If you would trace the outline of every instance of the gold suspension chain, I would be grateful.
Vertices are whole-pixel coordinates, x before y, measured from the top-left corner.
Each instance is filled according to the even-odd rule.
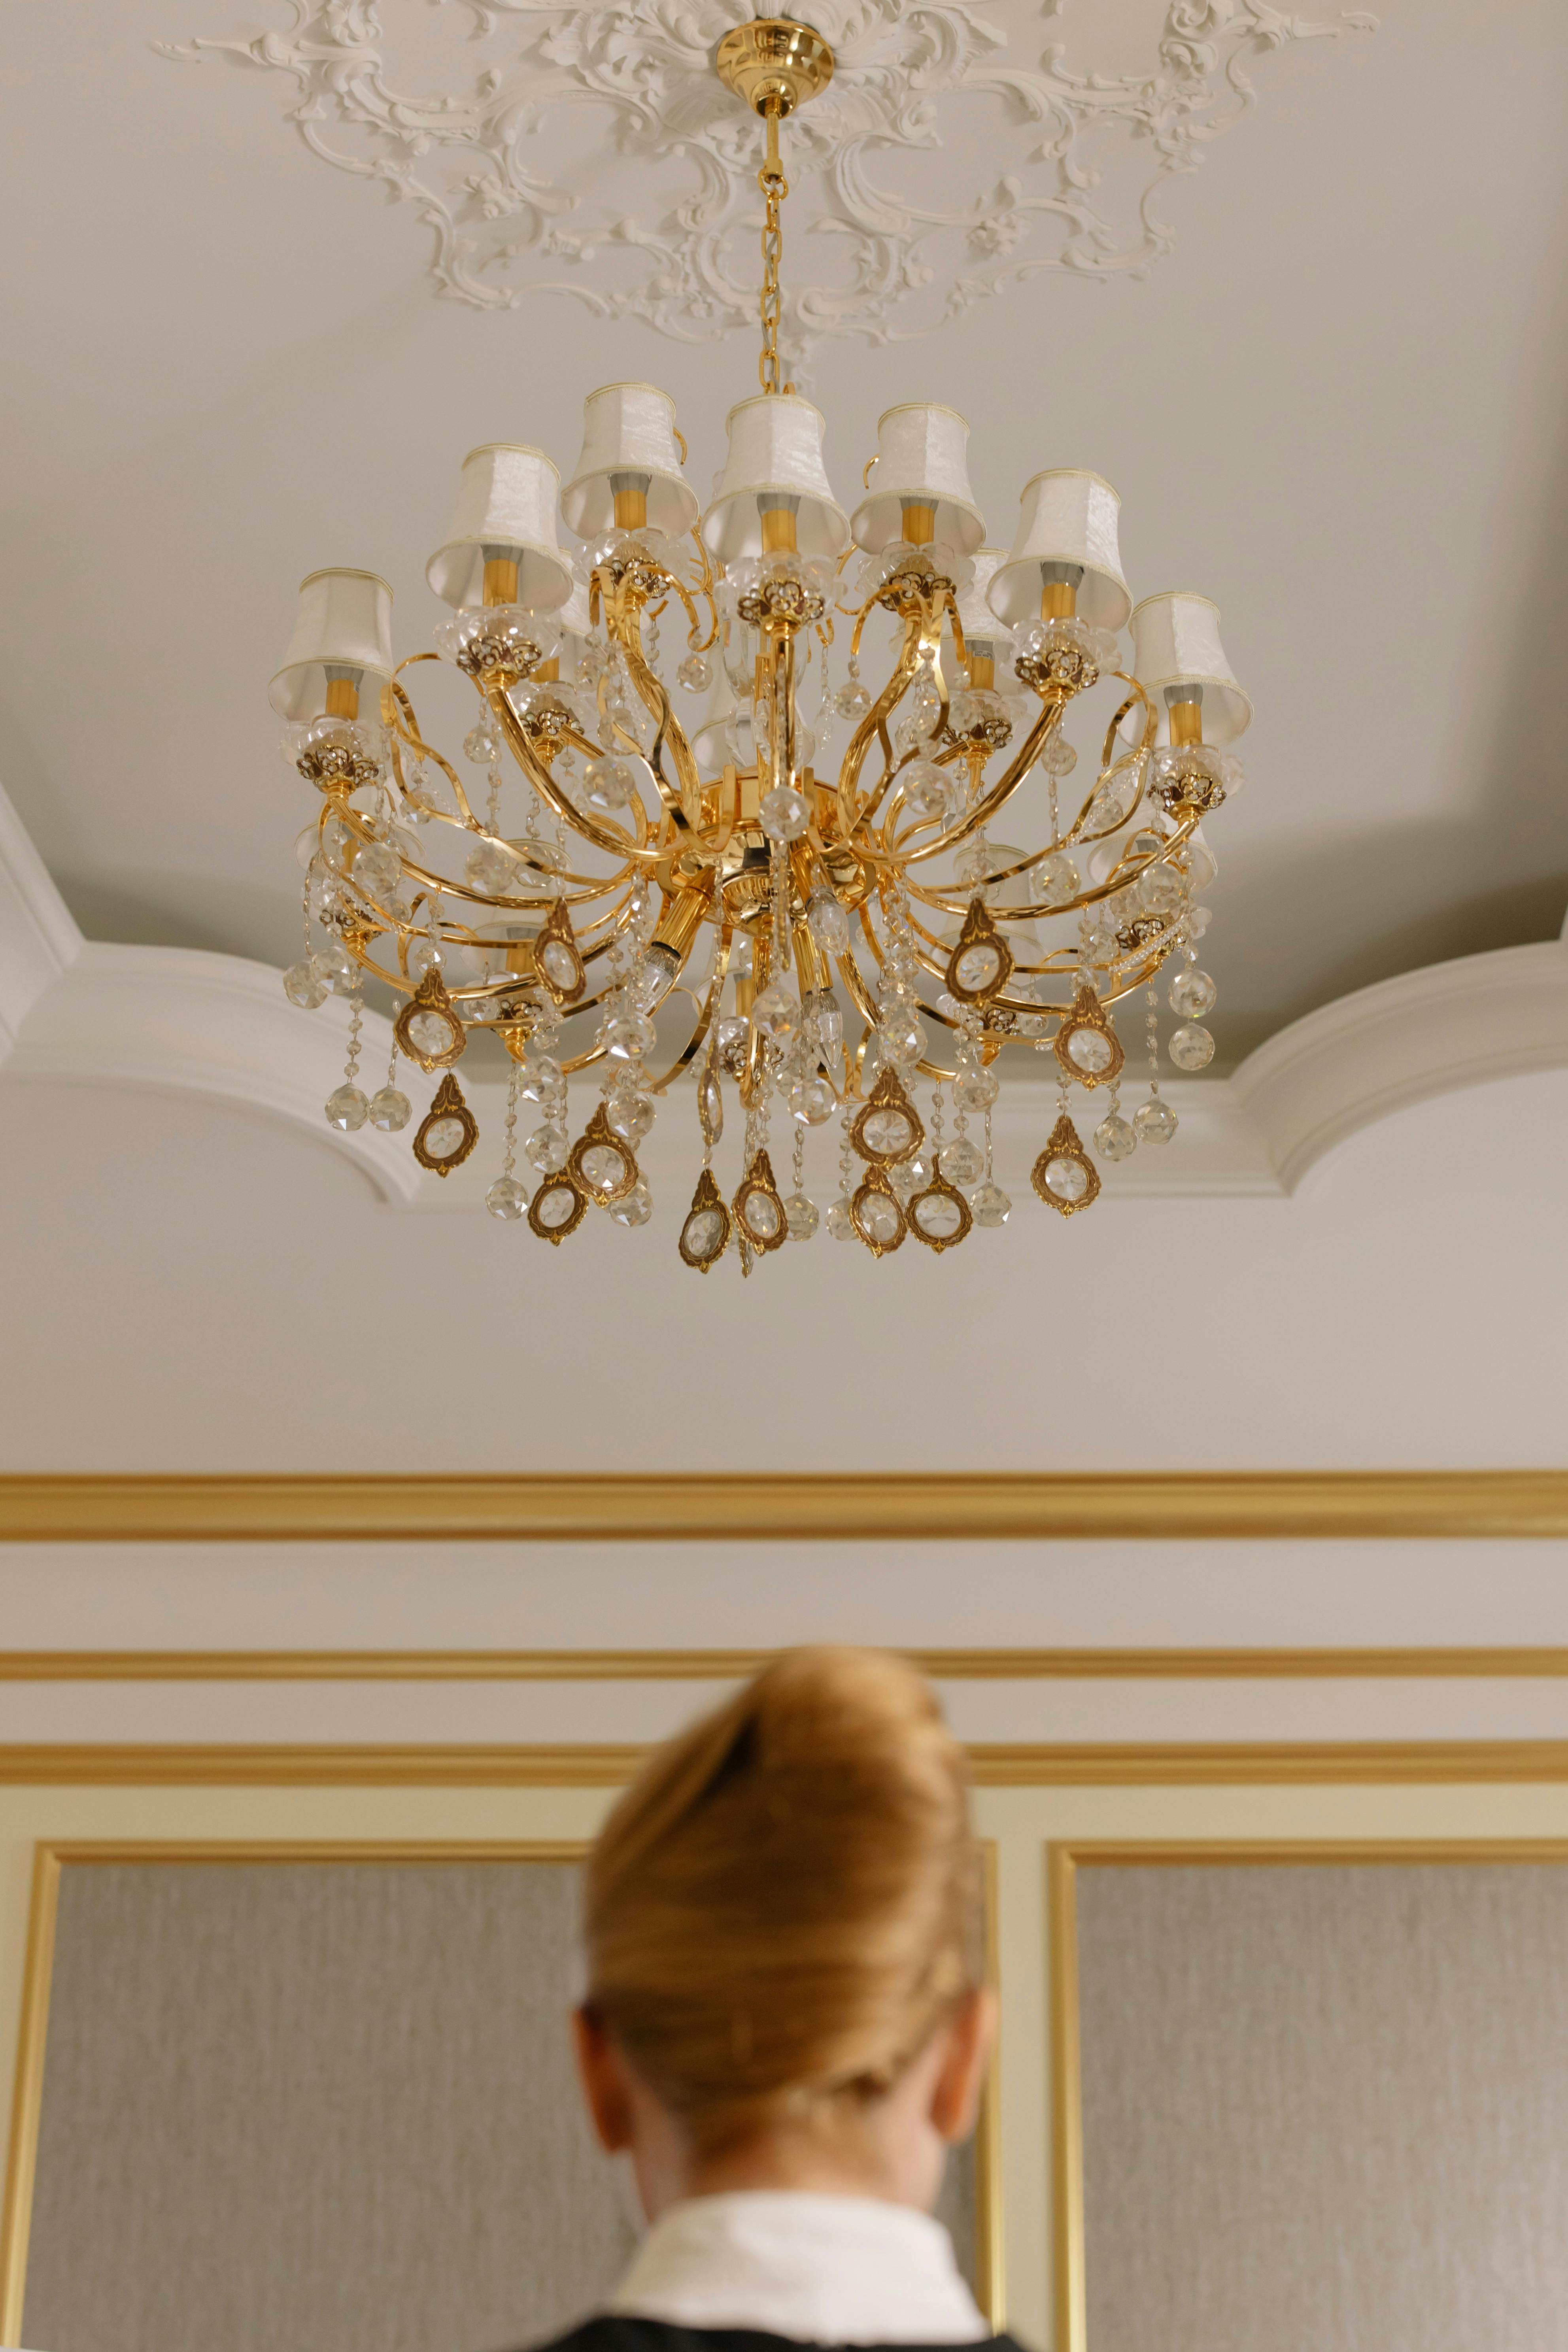
[[[766,215],[761,240],[763,269],[760,305],[763,342],[758,373],[763,390],[768,394],[793,394],[793,383],[782,383],[777,341],[781,311],[780,265],[782,255],[781,205],[790,190],[780,160],[778,138],[779,108],[777,100],[769,100],[766,110],[767,153],[757,180],[765,201]]]

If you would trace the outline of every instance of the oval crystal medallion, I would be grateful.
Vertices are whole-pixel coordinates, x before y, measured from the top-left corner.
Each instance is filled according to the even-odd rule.
[[[444,1016],[430,1011],[419,1011],[412,1016],[407,1025],[407,1033],[410,1042],[416,1046],[421,1054],[435,1056],[449,1049],[453,1034],[451,1024]]]
[[[563,1174],[547,1180],[536,1192],[529,1212],[529,1224],[536,1234],[557,1244],[578,1226],[585,1214],[587,1202],[575,1185]]]
[[[730,1219],[710,1170],[706,1165],[701,1171],[691,1204],[679,1238],[679,1253],[685,1263],[705,1273],[722,1255],[731,1236]]]
[[[1064,1114],[1059,1117],[1031,1171],[1031,1182],[1039,1198],[1066,1216],[1092,1203],[1101,1188],[1098,1172],[1086,1153],[1072,1120]]]
[[[855,1230],[866,1245],[879,1257],[900,1247],[907,1233],[905,1218],[881,1171],[876,1169],[853,1196],[851,1213]]]
[[[449,1071],[443,1076],[430,1109],[416,1134],[414,1154],[421,1165],[444,1176],[468,1158],[479,1139],[478,1124],[466,1104],[455,1079]]]
[[[1089,1186],[1089,1175],[1081,1162],[1073,1158],[1058,1156],[1047,1160],[1045,1174],[1045,1182],[1052,1193],[1061,1200],[1075,1202],[1081,1201]]]
[[[460,1057],[468,1040],[464,1025],[453,1005],[439,970],[432,967],[424,973],[415,992],[394,1022],[394,1036],[400,1050],[427,1071],[449,1066]]]
[[[917,1239],[939,1252],[962,1241],[972,1229],[973,1218],[968,1203],[952,1185],[939,1179],[927,1189],[916,1194],[906,1206],[906,1218]]]
[[[977,996],[994,987],[1000,976],[1002,961],[999,951],[994,945],[982,944],[963,950],[956,960],[954,969],[956,978],[968,994]]]
[[[1067,1049],[1069,1057],[1079,1070],[1099,1076],[1107,1069],[1112,1058],[1112,1045],[1102,1031],[1093,1028],[1084,1027],[1071,1030],[1068,1035]]]
[[[874,1163],[890,1164],[907,1156],[923,1141],[924,1129],[895,1071],[886,1068],[879,1075],[868,1103],[850,1127],[850,1141],[860,1157]]]
[[[732,1211],[742,1230],[743,1238],[758,1252],[770,1252],[782,1246],[788,1237],[786,1214],[765,1150],[756,1152],[731,1204]]]
[[[638,1180],[637,1167],[627,1148],[613,1137],[607,1124],[605,1108],[601,1102],[569,1157],[566,1172],[586,1196],[604,1206],[628,1194]]]
[[[778,1233],[781,1220],[779,1206],[765,1191],[754,1191],[748,1195],[742,1212],[743,1221],[753,1238],[764,1244],[773,1240]]]

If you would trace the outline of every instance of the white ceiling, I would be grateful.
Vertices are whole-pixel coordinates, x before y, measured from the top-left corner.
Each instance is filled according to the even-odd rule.
[[[1177,236],[1143,284],[1041,277],[922,340],[882,349],[829,341],[814,360],[835,479],[847,495],[890,400],[932,395],[970,415],[974,480],[994,536],[1006,536],[1022,479],[1048,463],[1096,467],[1122,491],[1124,559],[1137,593],[1180,583],[1212,593],[1259,716],[1245,748],[1252,786],[1212,829],[1223,868],[1206,957],[1222,987],[1215,1028],[1227,1062],[1302,1012],[1358,984],[1445,956],[1556,934],[1568,890],[1563,738],[1548,694],[1563,614],[1563,89],[1568,16],[1544,0],[1391,0],[1374,34],[1302,43],[1253,66],[1258,105],[1159,201]],[[698,351],[552,296],[488,314],[434,293],[409,211],[310,156],[283,121],[291,84],[237,63],[171,63],[152,44],[286,24],[282,0],[82,0],[16,15],[5,45],[7,611],[0,667],[0,774],[90,937],[214,947],[285,962],[299,934],[291,838],[310,810],[278,761],[265,694],[302,572],[322,563],[365,563],[395,581],[402,650],[418,646],[437,611],[422,580],[465,450],[490,437],[534,440],[572,462],[583,393],[620,375],[653,378],[675,394],[700,481],[720,457],[724,409],[754,383],[750,335]],[[1122,0],[1102,18],[1116,70],[1162,13],[1145,0]]]

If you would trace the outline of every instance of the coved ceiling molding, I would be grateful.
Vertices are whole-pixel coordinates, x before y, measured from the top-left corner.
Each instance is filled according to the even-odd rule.
[[[83,939],[6,795],[0,789],[0,1085],[41,1080],[148,1087],[259,1111],[297,1127],[358,1166],[381,1201],[408,1208],[479,1210],[484,1170],[444,1181],[420,1171],[404,1139],[368,1129],[345,1134],[326,1126],[321,1105],[342,1076],[349,1006],[338,998],[306,1014],[285,999],[279,971],[248,959],[185,949],[97,943]],[[1504,1076],[1568,1066],[1568,934],[1562,940],[1492,951],[1407,972],[1320,1008],[1268,1040],[1230,1076],[1162,1083],[1183,1124],[1184,1156],[1142,1150],[1120,1173],[1125,1197],[1288,1197],[1326,1153],[1379,1118],[1415,1103]],[[1037,1151],[1050,1088],[1021,1080],[1005,1087],[994,1111],[999,1167]],[[661,1120],[641,1158],[653,1188],[675,1177],[679,1120]],[[467,1085],[483,1133],[499,1132],[505,1089],[500,1082]],[[363,1051],[367,1069],[387,1061],[391,1024],[367,1010]]]
[[[219,52],[293,79],[291,119],[313,154],[387,188],[435,238],[430,268],[441,292],[484,309],[513,307],[526,292],[568,292],[603,317],[636,317],[679,341],[705,342],[753,321],[761,126],[709,70],[718,39],[752,12],[735,0],[697,0],[679,9],[645,0],[561,7],[543,0],[470,0],[410,19],[404,0],[285,0],[292,20],[280,30],[156,46],[177,59]],[[1143,273],[1174,241],[1157,207],[1163,182],[1192,170],[1255,100],[1249,67],[1289,45],[1376,25],[1359,9],[1312,21],[1256,0],[1171,0],[1145,64],[1129,74],[1096,70],[1097,9],[1066,15],[1070,0],[992,0],[984,14],[955,0],[816,0],[809,18],[837,53],[832,87],[788,126],[795,203],[781,352],[797,374],[820,337],[857,334],[877,344],[910,339],[1044,270],[1101,279]]]

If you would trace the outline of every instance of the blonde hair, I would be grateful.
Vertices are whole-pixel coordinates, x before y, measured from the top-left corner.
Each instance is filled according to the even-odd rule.
[[[981,1975],[978,1887],[964,1759],[929,1685],[912,1668],[887,1654],[824,1646],[783,1654],[732,1699],[660,1749],[610,1815],[588,1862],[584,1910],[589,2005],[704,2153],[825,2101],[868,2099],[888,2089]]]

